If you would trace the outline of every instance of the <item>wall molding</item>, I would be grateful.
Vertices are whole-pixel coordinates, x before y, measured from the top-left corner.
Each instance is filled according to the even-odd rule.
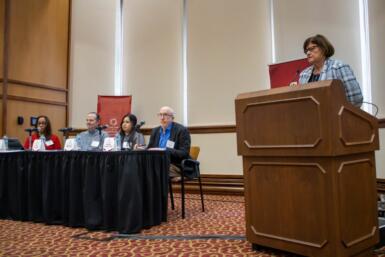
[[[234,125],[207,125],[205,126],[189,126],[188,129],[191,135],[192,134],[209,134],[228,133],[235,133],[236,131],[236,126]],[[142,128],[141,131],[144,135],[150,135],[153,128]]]
[[[379,127],[380,128],[385,128],[385,118],[380,118],[382,119],[378,119]]]
[[[192,134],[210,134],[231,133],[236,133],[236,125],[206,125],[204,126],[189,126],[188,129],[191,135]],[[141,133],[144,135],[150,135],[153,128],[154,127],[148,127],[146,128],[141,128]],[[87,129],[85,128],[75,128],[71,134],[71,135],[75,135]],[[385,128],[385,118],[381,119],[378,119],[379,124],[379,128]]]
[[[24,97],[9,95],[7,96],[8,100],[13,100],[18,101],[29,102],[45,104],[52,105],[67,107],[67,103],[65,102],[60,102],[47,100],[41,99],[32,98]]]
[[[13,86],[10,84],[13,84],[25,86],[29,87],[45,89],[50,90],[62,92],[66,93],[68,90],[64,88],[62,88],[55,86],[43,84],[37,83],[28,82],[24,81],[16,80],[12,79],[8,79],[9,86]]]
[[[385,179],[383,178],[377,178],[376,183],[377,181],[377,192],[379,193],[383,193],[384,195],[385,191]]]
[[[216,175],[212,174],[201,174],[201,178],[203,190],[203,194],[210,194],[233,195],[244,195],[244,188],[243,175],[230,175],[220,174]],[[197,179],[185,182],[185,189],[187,193],[199,194],[199,184]],[[180,193],[180,182],[172,182],[173,190]]]
[[[236,125],[208,125],[204,126],[192,126],[188,127],[190,133],[195,134],[202,134],[221,133],[235,133],[236,131]]]
[[[236,131],[236,126],[234,125],[215,125],[211,126],[192,126],[188,127],[190,134],[210,134],[229,133],[235,133]],[[153,128],[141,128],[141,133],[144,135],[150,135]],[[86,128],[74,128],[70,135],[76,135],[76,134],[86,130]]]

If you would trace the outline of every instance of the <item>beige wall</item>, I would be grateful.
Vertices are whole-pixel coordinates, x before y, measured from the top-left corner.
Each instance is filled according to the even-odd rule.
[[[178,0],[164,0],[160,1],[146,0],[129,0],[124,2],[124,8],[123,13],[124,19],[123,24],[124,30],[123,61],[123,93],[128,94],[133,96],[132,110],[138,117],[138,119],[146,121],[146,126],[154,126],[159,124],[156,114],[161,106],[168,105],[174,108],[176,115],[176,121],[182,121],[182,92],[180,88],[182,76],[181,64],[182,52],[182,1]]]
[[[267,65],[271,62],[270,51],[270,46],[268,9],[268,1],[244,0],[240,1],[224,0],[191,0],[187,2],[188,32],[187,58],[188,76],[188,124],[194,125],[235,124],[235,115],[234,100],[238,93],[269,88],[269,82]],[[242,166],[241,157],[237,156],[236,149],[236,138],[235,134],[198,134],[192,136],[192,144],[201,146],[200,160],[202,173],[209,174],[242,174]]]
[[[385,178],[385,129],[380,129],[379,133],[380,141],[380,150],[376,152],[375,159],[376,157],[376,167],[377,177],[380,178]]]
[[[258,90],[267,88],[269,84],[267,65],[272,62],[271,55],[271,46],[269,0],[256,1],[252,0],[187,0],[188,58],[188,125],[234,124],[234,99],[238,93]],[[124,0],[123,19],[124,40],[123,51],[123,94],[133,94],[133,112],[142,120],[146,120],[146,127],[155,126],[158,122],[155,115],[161,105],[171,105],[176,111],[177,122],[183,121],[182,78],[182,30],[183,0]],[[71,96],[72,102],[70,125],[77,127],[84,127],[84,117],[85,113],[96,108],[96,94],[113,94],[114,73],[115,1],[89,0],[75,0],[73,4],[72,37]],[[358,2],[346,0],[336,1],[328,0],[324,1],[274,0],[275,28],[277,60],[281,61],[303,57],[302,44],[305,38],[316,33],[322,33],[329,37],[337,49],[335,57],[351,64],[359,80],[361,79]],[[235,133],[231,134],[200,134],[192,135],[192,144],[201,146],[202,173],[217,174],[242,174],[241,158],[236,153]],[[383,82],[384,51],[381,45],[384,40],[384,4],[382,0],[370,1],[372,66],[373,86],[373,100],[385,107]],[[380,162],[377,170],[385,170]]]
[[[242,174],[242,158],[239,156],[237,156],[236,137],[236,133],[228,133],[224,134],[200,134],[192,135],[192,145],[200,146],[200,152],[198,160],[201,162],[201,172],[204,174]]]
[[[385,1],[381,0],[371,0],[369,3],[370,40],[371,46],[371,55],[372,89],[372,102],[379,106],[379,110],[378,117],[385,118],[385,74],[384,70],[385,64],[385,52],[384,48],[385,36]],[[380,129],[380,151],[376,152],[377,177],[381,178],[385,178],[385,129]]]
[[[300,58],[305,58],[302,47],[304,40],[310,36],[317,34],[322,34],[326,36],[334,46],[336,51],[333,57],[351,65],[360,83],[361,81],[360,37],[359,14],[359,10],[358,1],[344,0],[335,1],[331,0],[317,1],[319,0],[273,0],[274,4],[276,50],[277,62],[285,61]]]
[[[385,51],[384,47],[385,37],[385,1],[381,0],[370,0],[369,3],[370,40],[371,60],[372,89],[372,100],[379,108],[379,112],[378,117],[385,118],[385,74],[384,70],[385,64]]]
[[[187,7],[188,11],[188,115],[189,125],[216,124],[235,124],[234,100],[237,94],[244,92],[253,91],[269,88],[269,82],[267,65],[271,62],[270,47],[268,7],[268,1],[244,0],[240,1],[226,0],[190,0]]]
[[[88,112],[97,110],[97,95],[114,95],[114,83],[115,41],[115,29],[116,1],[112,0],[108,1],[104,0],[74,0],[72,4],[71,53],[70,80],[70,107],[69,124],[74,127],[81,128],[85,127],[85,117]]]

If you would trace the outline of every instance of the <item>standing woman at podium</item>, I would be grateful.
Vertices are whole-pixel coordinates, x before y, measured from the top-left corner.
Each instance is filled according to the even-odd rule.
[[[48,150],[57,150],[61,149],[61,144],[59,138],[54,134],[52,134],[52,131],[50,122],[47,116],[42,115],[37,117],[37,123],[34,128],[37,128],[37,132],[33,133],[31,141],[33,146],[33,142],[37,139],[43,139],[43,141],[45,145],[45,149]],[[26,149],[30,149],[29,141],[29,137],[25,140],[24,147]]]
[[[319,34],[306,39],[303,45],[303,49],[311,66],[302,71],[299,79],[299,83],[302,84],[323,80],[329,80],[336,79],[341,80],[344,86],[347,99],[349,102],[358,107],[362,105],[363,98],[361,90],[356,78],[350,66],[341,62],[341,61],[329,58],[334,55],[334,48],[327,38]]]

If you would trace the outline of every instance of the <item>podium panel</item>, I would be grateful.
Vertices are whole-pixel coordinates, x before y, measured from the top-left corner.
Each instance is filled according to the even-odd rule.
[[[245,156],[333,156],[378,150],[378,123],[376,118],[352,105],[345,98],[345,93],[340,81],[330,80],[303,85],[253,92],[239,95],[235,101],[238,148],[238,154]]]
[[[244,131],[244,143],[248,149],[282,149],[315,148],[321,142],[321,116],[319,103],[312,96],[306,97],[290,98],[279,100],[274,100],[247,104],[243,111],[244,127],[250,128]],[[302,129],[305,125],[309,129],[305,131]],[[302,119],[309,116],[309,120]]]

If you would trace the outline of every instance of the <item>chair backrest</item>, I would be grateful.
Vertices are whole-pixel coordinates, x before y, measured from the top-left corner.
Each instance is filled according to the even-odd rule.
[[[189,154],[190,156],[193,160],[197,160],[198,158],[198,156],[200,151],[200,147],[198,146],[192,146],[191,145]]]

